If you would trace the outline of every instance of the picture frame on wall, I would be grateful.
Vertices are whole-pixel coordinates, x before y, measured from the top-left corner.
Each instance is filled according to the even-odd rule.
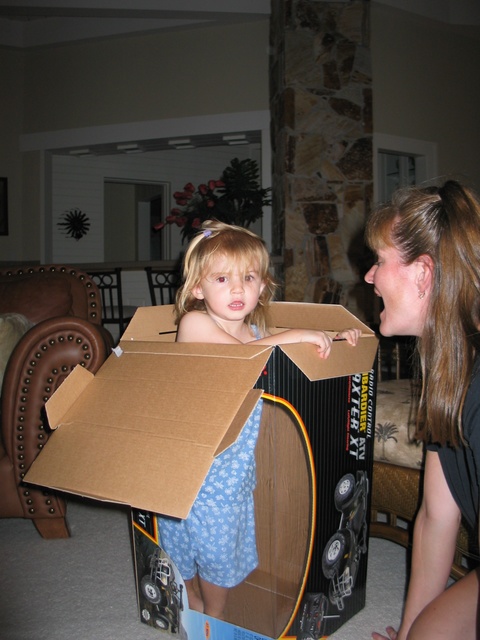
[[[8,178],[0,178],[0,235],[8,235]]]

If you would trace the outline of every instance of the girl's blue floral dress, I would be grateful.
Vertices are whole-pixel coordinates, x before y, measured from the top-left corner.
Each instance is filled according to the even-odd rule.
[[[192,579],[198,572],[202,579],[219,586],[230,588],[242,582],[258,565],[256,541],[253,491],[256,485],[255,451],[261,419],[263,403],[261,398],[248,419],[235,443],[215,458],[187,518],[182,520],[161,516],[157,517],[161,546],[175,563],[184,580]],[[259,338],[258,329],[254,327],[255,336]]]

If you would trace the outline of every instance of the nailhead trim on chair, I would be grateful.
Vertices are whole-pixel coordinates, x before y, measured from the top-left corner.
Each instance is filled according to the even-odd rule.
[[[35,369],[39,360],[50,350],[66,342],[74,342],[82,347],[84,360],[78,364],[85,366],[92,357],[92,351],[90,345],[84,342],[84,338],[62,331],[58,331],[56,336],[52,337],[46,342],[41,342],[35,353],[35,360],[31,360],[25,372],[22,394],[19,399],[20,404],[18,408],[17,425],[17,451],[19,482],[22,483],[28,468],[33,460],[26,460],[23,429],[25,406],[31,385],[35,380]],[[51,494],[45,491],[42,494],[25,489],[23,494],[28,513],[33,515],[39,512],[46,515],[54,515],[57,511],[52,505],[52,499]],[[69,366],[63,365],[52,369],[50,374],[45,380],[43,401],[46,402],[60,384],[76,365],[76,363]],[[39,421],[37,437],[38,443],[36,449],[41,450],[48,438],[43,423]]]
[[[55,273],[67,273],[72,276],[77,277],[80,281],[84,282],[87,289],[93,289],[88,293],[88,297],[92,300],[88,303],[90,308],[89,315],[89,320],[96,324],[100,323],[98,312],[99,306],[100,304],[98,291],[93,288],[92,282],[88,275],[73,268],[69,268],[64,266],[49,265],[51,266],[33,266],[27,269],[7,270],[1,274],[6,276],[25,275],[48,272]]]

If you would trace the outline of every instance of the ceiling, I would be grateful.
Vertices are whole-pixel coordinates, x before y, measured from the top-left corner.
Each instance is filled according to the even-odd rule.
[[[160,31],[241,23],[268,18],[270,14],[270,0],[20,0],[0,1],[0,45],[23,49],[96,39]],[[218,134],[197,135],[175,140],[163,138],[129,141],[121,145],[115,143],[51,149],[54,154],[83,156],[90,155],[114,155],[120,153],[135,153],[184,148],[261,143],[261,131],[246,131],[242,130]],[[224,135],[229,135],[231,139],[226,140]]]
[[[0,45],[22,48],[28,48],[96,38],[101,38],[146,32],[213,26],[264,19],[270,15],[270,0],[0,0]],[[465,26],[480,25],[480,0],[376,0],[381,3],[426,17],[452,24]]]
[[[96,39],[160,31],[223,25],[266,19],[270,14],[270,0],[0,0],[0,46],[24,49]],[[480,0],[376,0],[387,5],[451,24],[460,25],[464,28],[480,25]],[[231,144],[261,143],[260,131],[237,132],[232,130],[231,135],[245,133],[244,141],[234,140],[226,141],[221,134],[191,136],[188,144],[174,145],[167,139],[135,140],[136,147],[119,149],[117,144],[96,145],[89,148],[66,148],[51,150],[55,153],[82,155],[92,154],[101,155],[123,153],[135,153],[168,149]]]
[[[29,48],[89,39],[111,37],[130,34],[228,24],[264,19],[270,15],[270,0],[0,0],[0,45],[22,48]]]

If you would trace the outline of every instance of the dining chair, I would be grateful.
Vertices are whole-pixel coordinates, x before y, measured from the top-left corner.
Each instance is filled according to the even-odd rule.
[[[174,304],[176,293],[181,283],[179,270],[174,269],[145,267],[152,306],[167,304]]]
[[[123,306],[121,270],[120,266],[112,269],[105,269],[92,271],[88,271],[88,273],[95,283],[100,291],[102,303],[102,325],[114,325],[118,326],[119,335],[115,337],[118,338],[121,336],[137,309],[137,306]]]

